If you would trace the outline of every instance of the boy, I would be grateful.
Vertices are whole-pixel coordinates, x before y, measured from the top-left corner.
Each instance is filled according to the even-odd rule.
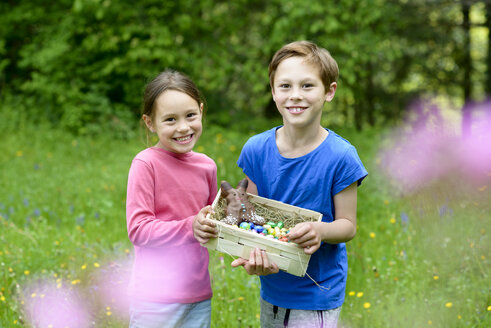
[[[332,131],[321,126],[321,119],[324,103],[333,100],[337,86],[338,66],[328,51],[308,41],[298,41],[283,46],[274,56],[269,66],[269,75],[273,99],[283,119],[283,125],[264,132],[249,139],[245,145],[237,162],[249,180],[248,192],[323,213],[323,222],[306,222],[296,225],[287,236],[289,240],[304,248],[305,254],[312,254],[305,278],[279,271],[276,264],[268,262],[266,252],[255,249],[248,260],[240,258],[232,262],[232,267],[243,266],[249,274],[261,275],[261,327],[336,327],[341,307],[343,303],[347,276],[347,256],[345,243],[356,235],[357,187],[366,176],[367,172],[352,145]]]

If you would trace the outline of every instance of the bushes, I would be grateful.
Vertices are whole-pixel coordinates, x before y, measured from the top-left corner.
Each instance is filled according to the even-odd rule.
[[[340,77],[338,92],[330,109],[327,121],[351,125],[356,122],[358,127],[375,124],[398,117],[410,97],[414,94],[435,90],[455,93],[459,72],[455,70],[453,54],[447,49],[459,49],[458,34],[453,41],[444,22],[457,20],[453,7],[440,14],[437,7],[429,9],[418,2],[413,5],[371,0],[343,0],[326,6],[323,1],[306,2],[302,0],[264,2],[255,0],[229,1],[157,1],[63,0],[54,2],[39,0],[1,2],[0,7],[0,85],[2,110],[21,104],[31,116],[42,116],[50,122],[80,134],[91,134],[115,128],[121,136],[131,131],[139,114],[142,92],[147,81],[167,67],[183,71],[192,77],[203,92],[208,102],[210,122],[225,126],[251,118],[275,115],[268,83],[267,66],[275,50],[287,42],[299,39],[308,39],[328,48],[339,63]],[[441,27],[424,25],[429,15],[442,21]],[[434,64],[445,61],[450,67],[448,71]],[[414,83],[414,72],[423,83]],[[456,45],[444,48],[439,46],[446,43]],[[417,27],[417,37],[412,31]]]

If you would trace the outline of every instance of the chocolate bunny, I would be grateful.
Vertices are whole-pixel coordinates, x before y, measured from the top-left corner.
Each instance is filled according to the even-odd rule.
[[[246,191],[248,184],[248,179],[244,179],[238,182],[237,189],[235,189],[226,181],[221,181],[221,188],[223,197],[226,199],[227,203],[226,217],[223,222],[233,225],[238,225],[243,221],[260,225],[266,223],[263,217],[256,215],[254,207],[249,201]]]

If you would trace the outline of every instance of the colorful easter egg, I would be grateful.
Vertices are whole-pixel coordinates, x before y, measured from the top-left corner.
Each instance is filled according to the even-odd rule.
[[[264,227],[260,225],[255,225],[253,229],[258,233],[259,233],[263,232],[264,228]]]

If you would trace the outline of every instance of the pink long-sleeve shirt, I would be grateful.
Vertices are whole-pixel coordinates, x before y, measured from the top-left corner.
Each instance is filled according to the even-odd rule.
[[[209,257],[207,249],[201,246],[194,237],[192,227],[194,216],[204,207],[212,203],[217,193],[216,163],[204,154],[192,152],[176,154],[157,147],[152,147],[142,151],[133,159],[128,178],[126,211],[128,236],[135,248],[135,260],[130,285],[130,296],[144,301],[170,303],[194,303],[211,298],[212,294],[208,269]]]

